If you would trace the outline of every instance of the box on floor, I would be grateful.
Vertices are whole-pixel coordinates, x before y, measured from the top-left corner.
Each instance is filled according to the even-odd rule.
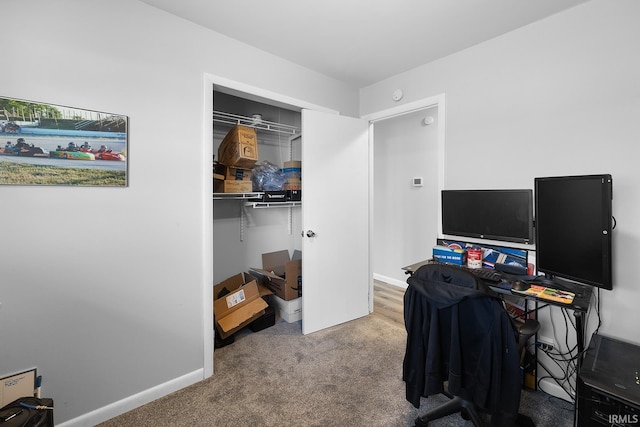
[[[214,308],[215,328],[221,338],[226,338],[263,316],[269,304],[262,298],[273,293],[270,290],[259,284],[256,278],[249,274],[245,273],[240,273],[214,285]]]
[[[287,249],[279,251],[262,254],[263,268],[250,268],[251,274],[259,278],[261,284],[268,288],[276,295],[283,300],[288,301],[301,297],[302,287],[301,260],[302,256],[301,251],[295,250],[291,258]]]
[[[282,299],[275,295],[272,295],[268,297],[271,303],[277,307],[280,317],[289,323],[292,323],[302,319],[302,298],[297,298],[292,300],[286,301]]]

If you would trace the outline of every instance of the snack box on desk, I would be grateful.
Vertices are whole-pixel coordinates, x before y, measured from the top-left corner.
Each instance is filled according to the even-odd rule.
[[[464,265],[466,260],[466,252],[461,249],[450,248],[445,246],[434,246],[433,249],[432,255],[434,259],[440,262],[460,265]]]

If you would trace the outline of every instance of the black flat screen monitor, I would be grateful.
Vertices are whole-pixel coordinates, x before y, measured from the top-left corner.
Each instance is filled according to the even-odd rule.
[[[605,289],[612,290],[612,175],[596,175],[535,178],[535,212],[536,268],[550,278],[557,277]]]
[[[533,242],[533,192],[529,189],[518,189],[516,190],[443,190],[441,194],[442,200],[442,231],[445,235],[470,237],[528,244]]]

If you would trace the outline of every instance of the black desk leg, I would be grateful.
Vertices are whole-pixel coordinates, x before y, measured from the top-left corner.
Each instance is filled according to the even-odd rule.
[[[579,373],[582,362],[585,345],[584,317],[584,313],[576,310],[573,313],[576,320],[576,337],[578,354],[577,357],[577,371]]]
[[[576,310],[575,309],[573,313],[576,321],[576,333],[577,351],[578,351],[576,363],[576,395],[574,399],[574,426],[578,427],[577,424],[577,416],[579,404],[578,399],[579,401],[578,390],[578,378],[580,371],[583,357],[585,342],[584,317],[584,313]]]

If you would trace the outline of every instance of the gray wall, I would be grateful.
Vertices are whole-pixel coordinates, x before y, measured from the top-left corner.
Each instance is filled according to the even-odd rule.
[[[202,299],[213,282],[211,230],[211,141],[203,141],[204,130],[211,127],[210,117],[203,117],[204,96],[211,96],[212,88],[205,87],[205,72],[353,115],[357,114],[357,90],[135,1],[36,0],[29,2],[4,0],[1,7],[3,19],[3,47],[11,55],[0,69],[0,95],[4,96],[128,115],[130,120],[129,170],[131,183],[127,189],[1,186],[0,191],[2,227],[0,242],[0,376],[36,367],[43,376],[43,395],[55,399],[57,423],[88,425],[159,395],[203,378],[205,320],[212,303]]]
[[[636,262],[640,249],[640,170],[637,165],[640,155],[638,118],[640,114],[640,57],[637,53],[640,37],[637,19],[640,14],[640,3],[632,0],[594,0],[445,58],[361,89],[361,115],[392,107],[391,94],[398,87],[404,91],[403,102],[409,102],[446,92],[446,139],[445,188],[533,188],[533,179],[538,176],[602,173],[612,173],[614,181],[614,214],[618,223],[613,236],[614,270],[614,290],[601,292],[602,333],[639,343],[637,304],[640,299]],[[546,313],[541,313],[546,329],[542,333],[552,335]],[[597,327],[593,309],[588,324],[590,332]],[[558,315],[555,323],[564,327],[562,316]]]

